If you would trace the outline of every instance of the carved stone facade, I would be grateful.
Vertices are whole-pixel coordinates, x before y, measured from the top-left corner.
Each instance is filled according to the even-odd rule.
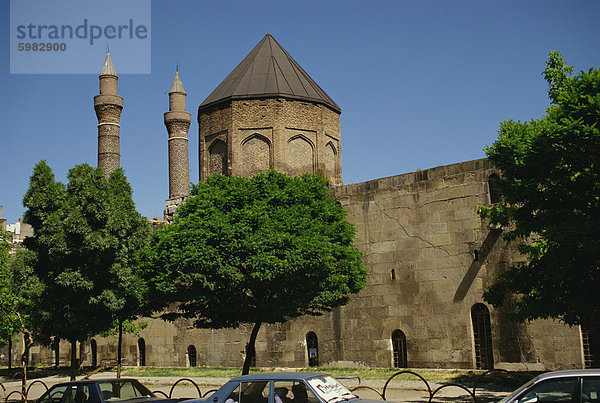
[[[267,169],[274,169],[292,175],[322,172],[331,184],[341,184],[341,142],[339,113],[324,105],[283,98],[234,100],[199,110],[198,118],[200,143],[199,147],[200,179],[204,181],[208,175],[215,173],[248,176]]]

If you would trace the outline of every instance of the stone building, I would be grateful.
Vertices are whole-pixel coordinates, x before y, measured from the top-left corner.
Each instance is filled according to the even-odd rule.
[[[342,185],[341,158],[340,108],[293,59],[270,34],[266,36],[198,108],[200,180],[216,171],[228,175],[249,175],[271,168],[293,175],[304,172],[322,174],[330,181],[332,195],[347,209],[349,221],[357,228],[356,246],[364,253],[364,262],[370,273],[366,288],[352,299],[349,304],[318,317],[304,317],[281,324],[262,326],[256,345],[257,366],[304,367],[316,365],[398,367],[553,369],[585,366],[587,347],[580,329],[549,320],[540,320],[525,324],[515,324],[508,320],[506,313],[485,304],[481,294],[507,266],[524,259],[513,247],[505,245],[501,238],[501,229],[489,227],[476,213],[476,205],[489,205],[497,200],[489,179],[498,173],[488,160],[483,159],[453,164],[350,185]],[[133,365],[187,366],[202,365],[240,366],[251,327],[221,330],[194,329],[190,322],[182,320],[171,324],[148,318],[148,327],[138,336],[126,335],[124,339],[126,362]],[[178,169],[169,179],[186,176],[188,118],[185,111],[185,91],[177,73],[170,92],[170,110],[165,116],[169,137],[170,170]],[[82,345],[81,356],[86,364],[116,357],[116,339],[98,337]],[[171,215],[187,195],[169,192],[166,215]],[[49,352],[38,348],[32,352],[40,360]],[[179,151],[171,151],[173,138],[179,139]],[[171,124],[172,111],[177,111],[178,124]]]

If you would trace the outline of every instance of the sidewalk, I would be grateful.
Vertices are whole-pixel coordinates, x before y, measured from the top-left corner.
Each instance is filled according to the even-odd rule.
[[[429,393],[425,384],[419,380],[407,380],[397,381],[393,380],[386,389],[386,401],[409,402],[428,402]],[[159,391],[174,398],[186,398],[197,399],[199,395],[195,386],[188,382],[182,382],[172,387],[181,377],[136,377],[153,392]],[[433,402],[473,402],[469,393],[463,389],[455,386],[443,388],[434,395]],[[40,383],[32,383],[37,380],[41,380],[48,387],[61,382],[69,382],[69,377],[52,376],[28,381],[28,386],[31,385],[28,400],[32,401],[40,397],[47,389]],[[198,386],[203,396],[211,390],[217,389],[229,380],[226,378],[203,378],[193,377],[191,378]],[[478,402],[494,402],[506,395],[509,391],[500,391],[487,389],[483,387],[478,387],[475,395]],[[376,392],[368,388],[360,388],[353,392],[363,399],[381,400],[381,396]],[[0,378],[0,382],[6,389],[7,395],[14,391],[21,391],[21,380],[6,380]],[[381,380],[364,380],[361,385],[376,389],[382,393],[385,381]],[[116,377],[116,372],[103,372],[90,377],[94,379],[112,378]],[[349,388],[358,387],[358,381],[354,379],[340,379],[342,383]],[[433,392],[443,384],[429,383]],[[21,400],[17,394],[11,396],[11,400]],[[472,390],[472,385],[465,385],[468,389]]]

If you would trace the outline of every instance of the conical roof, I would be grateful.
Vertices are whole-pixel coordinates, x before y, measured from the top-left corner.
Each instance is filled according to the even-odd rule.
[[[304,100],[323,104],[341,114],[341,109],[316,83],[269,33],[267,34],[246,57],[204,101],[198,108],[201,109],[223,101],[234,99],[246,99],[270,97],[281,97]]]
[[[186,93],[179,75],[178,71],[176,71],[176,75],[175,76],[171,87],[169,91],[169,94],[174,93],[181,93],[186,94]]]
[[[112,61],[109,50],[108,52],[107,50],[107,55],[103,66],[100,73],[100,76],[106,75],[117,76],[116,70]]]

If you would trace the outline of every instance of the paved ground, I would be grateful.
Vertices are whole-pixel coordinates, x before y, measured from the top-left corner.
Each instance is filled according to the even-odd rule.
[[[421,380],[409,380],[397,381],[393,380],[386,390],[386,400],[401,402],[428,402],[429,394],[427,387]],[[176,398],[199,398],[198,390],[190,383],[179,383],[173,389],[173,385],[181,378],[175,377],[139,377],[140,381],[154,391],[159,391]],[[467,391],[457,386],[450,386],[442,389],[434,395],[433,402],[472,402],[473,400]],[[362,387],[354,391],[362,398],[382,400],[377,391],[382,392],[385,381],[378,381],[368,380],[362,382]],[[229,379],[223,378],[195,378],[191,378],[198,386],[203,396],[213,389],[217,389]],[[475,395],[477,402],[495,402],[508,393],[508,391],[500,391],[483,388],[478,388]],[[20,381],[8,380],[0,378],[0,382],[6,390],[6,396],[12,392],[21,390]],[[45,391],[45,387],[40,383],[30,384],[31,386],[29,391],[28,400],[33,400],[39,397]],[[70,379],[56,376],[40,379],[49,387],[60,382],[68,381]],[[116,373],[104,372],[93,376],[93,378],[105,378],[116,377]],[[349,388],[358,386],[358,381],[354,379],[341,380]],[[442,384],[430,384],[432,392]],[[18,394],[10,395],[10,400],[19,400]]]

